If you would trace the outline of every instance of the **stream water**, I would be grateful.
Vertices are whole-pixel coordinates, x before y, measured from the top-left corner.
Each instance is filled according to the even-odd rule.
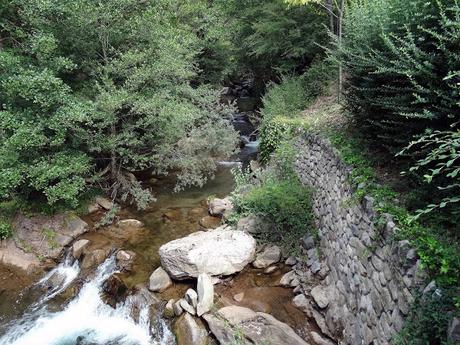
[[[175,341],[168,324],[158,316],[161,312],[153,311],[150,306],[155,298],[145,290],[146,283],[150,274],[159,264],[158,250],[161,245],[173,239],[185,236],[200,229],[199,220],[207,215],[206,198],[210,195],[222,197],[230,193],[234,183],[230,168],[237,164],[246,163],[257,153],[257,143],[251,133],[253,128],[243,115],[237,115],[234,120],[235,126],[241,133],[244,146],[235,161],[221,163],[214,179],[210,181],[202,188],[194,188],[178,193],[171,193],[174,182],[171,178],[161,178],[151,183],[157,200],[151,207],[142,212],[129,208],[123,209],[120,214],[120,218],[135,218],[140,220],[146,225],[141,229],[120,229],[109,227],[96,231],[91,231],[81,237],[91,240],[90,250],[105,248],[132,250],[136,255],[132,271],[128,273],[118,272],[114,256],[110,256],[95,272],[86,272],[69,255],[64,261],[31,287],[17,293],[14,297],[1,295],[4,312],[0,319],[0,345],[127,345],[174,344]],[[121,278],[130,293],[124,300],[111,307],[104,298],[104,281],[115,275]],[[177,284],[160,296],[161,300],[181,297],[186,288],[190,286],[190,282]],[[95,214],[85,219],[90,225],[99,215]]]

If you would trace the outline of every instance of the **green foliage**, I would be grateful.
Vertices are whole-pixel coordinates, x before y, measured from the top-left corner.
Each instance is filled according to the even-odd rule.
[[[10,238],[13,234],[12,226],[8,223],[6,222],[0,221],[0,240],[4,240]]]
[[[457,243],[446,238],[436,229],[423,225],[403,207],[395,204],[395,199],[400,196],[389,187],[379,183],[370,159],[366,155],[363,150],[364,145],[355,138],[351,139],[349,133],[330,132],[329,138],[340,154],[343,161],[354,168],[350,176],[350,181],[355,190],[355,197],[359,202],[366,194],[374,197],[377,203],[375,207],[379,218],[375,220],[377,225],[384,223],[386,213],[393,216],[397,225],[396,239],[401,240],[408,239],[416,249],[423,265],[431,276],[442,286],[455,286],[459,283],[458,278],[460,274],[460,253]]]
[[[272,229],[267,229],[262,235],[262,240],[281,244],[285,252],[291,254],[298,254],[298,241],[303,236],[314,231],[311,195],[312,191],[301,184],[294,170],[293,164],[296,153],[289,141],[284,141],[277,149],[273,155],[267,169],[260,171],[255,180],[252,173],[239,170],[235,173],[236,187],[235,191],[232,195],[236,210],[239,215],[255,214],[265,218],[275,225]]]
[[[460,115],[459,103],[460,87],[459,79],[460,61],[460,4],[455,0],[439,0],[434,2],[394,0],[378,1],[357,1],[351,2],[345,17],[343,45],[339,52],[347,77],[346,98],[347,104],[356,123],[374,145],[394,153],[406,147],[403,153],[416,162],[413,170],[440,189],[438,193],[432,196],[431,205],[418,213],[423,214],[442,208],[451,214],[458,209],[458,179],[454,175],[459,166],[458,134]]]
[[[301,185],[299,181],[293,180],[287,180],[281,181],[274,179],[269,179],[260,186],[253,188],[240,202],[237,206],[238,211],[242,213],[251,213],[265,217],[275,224],[275,228],[273,232],[265,233],[266,239],[274,242],[281,241],[286,251],[290,253],[295,252],[298,248],[298,242],[299,238],[312,231],[311,192],[306,188]]]
[[[262,82],[273,79],[276,75],[283,74],[308,67],[317,55],[321,55],[323,51],[320,45],[324,45],[327,40],[327,31],[324,25],[328,22],[326,15],[311,5],[303,6],[289,6],[282,0],[220,0],[215,2],[220,7],[226,18],[227,34],[231,35],[233,49],[229,51],[241,73],[245,71],[254,73]]]
[[[3,16],[0,20],[2,47],[0,51],[0,96],[2,103],[0,110],[0,199],[5,200],[18,196],[31,199],[45,197],[50,205],[63,204],[75,207],[80,196],[90,187],[98,185],[123,201],[134,201],[142,209],[152,200],[152,195],[132,173],[149,170],[163,173],[173,170],[178,173],[178,189],[191,185],[201,185],[212,176],[217,167],[215,161],[231,155],[236,145],[237,138],[226,116],[231,109],[218,105],[218,93],[203,82],[218,77],[220,70],[211,71],[206,75],[197,67],[210,65],[202,57],[203,50],[211,47],[214,40],[223,38],[210,28],[221,19],[207,1],[162,1],[113,0],[101,2],[82,0],[69,2],[32,0],[24,2],[15,0],[1,6]],[[206,9],[212,15],[206,19]]]
[[[418,295],[413,305],[409,317],[405,321],[402,331],[398,334],[394,340],[396,345],[414,345],[437,344],[445,344],[443,345],[454,344],[447,341],[447,331],[449,323],[455,314],[454,297],[459,293],[454,289],[445,289],[443,290],[432,291],[425,296]]]
[[[260,153],[262,162],[267,162],[271,153],[275,151],[278,146],[283,140],[287,140],[293,135],[304,129],[308,128],[308,121],[298,115],[315,99],[325,91],[331,79],[331,74],[330,63],[326,61],[320,61],[313,64],[303,75],[296,77],[284,77],[280,84],[271,83],[268,87],[267,92],[263,98],[263,107],[261,111],[262,117],[262,123],[260,127]]]

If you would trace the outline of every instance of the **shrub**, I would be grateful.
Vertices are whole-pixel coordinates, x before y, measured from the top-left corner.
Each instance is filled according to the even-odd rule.
[[[287,180],[278,180],[274,178],[269,178],[260,186],[254,188],[248,193],[241,198],[237,204],[237,208],[240,213],[248,214],[250,213],[262,216],[273,222],[274,226],[273,230],[263,234],[266,240],[273,242],[281,242],[286,252],[292,253],[298,251],[298,240],[307,233],[312,232],[313,226],[313,218],[311,208],[311,191],[307,188],[301,185],[299,181],[291,179]]]
[[[4,240],[10,238],[12,235],[12,226],[8,223],[4,222],[0,222],[0,240]]]

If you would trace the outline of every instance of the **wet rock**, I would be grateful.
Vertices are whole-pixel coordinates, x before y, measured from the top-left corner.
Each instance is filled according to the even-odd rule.
[[[276,266],[269,266],[271,267],[267,267],[264,271],[265,274],[270,274],[278,270],[279,268]]]
[[[233,211],[233,204],[230,198],[228,197],[227,197],[223,199],[215,198],[209,202],[208,208],[210,215],[217,216],[223,216],[224,214],[228,214]]]
[[[105,302],[111,306],[115,308],[116,304],[122,301],[127,297],[128,289],[118,275],[113,275],[107,279],[103,284],[102,288],[103,288]]]
[[[101,207],[106,210],[108,210],[112,209],[114,205],[112,201],[108,200],[107,198],[99,197],[95,199],[95,202]]]
[[[256,259],[253,263],[254,268],[266,268],[271,265],[276,263],[280,261],[281,256],[281,252],[279,247],[277,246],[269,246],[264,249],[261,253],[257,254]]]
[[[238,302],[241,302],[244,298],[244,292],[240,292],[242,293],[239,293],[233,296],[233,299]]]
[[[72,247],[72,254],[75,259],[78,260],[84,252],[87,247],[89,246],[90,242],[89,240],[83,239],[75,242],[74,243]]]
[[[117,266],[122,270],[128,272],[132,270],[132,267],[134,259],[136,254],[134,252],[130,251],[121,250],[117,252],[116,257]]]
[[[166,318],[172,318],[175,316],[174,305],[174,299],[170,299],[167,303],[165,307],[163,312],[163,316]]]
[[[180,305],[183,310],[192,315],[195,315],[196,313],[195,308],[191,305],[184,299],[180,299],[179,302]]]
[[[210,276],[205,273],[203,273],[198,276],[197,287],[198,296],[197,311],[198,317],[210,311],[214,301],[214,287]]]
[[[195,290],[191,289],[188,289],[185,294],[185,299],[189,304],[195,308],[197,307],[198,296]]]
[[[182,211],[179,209],[169,209],[168,211],[164,212],[162,216],[163,220],[167,222],[174,221],[179,221],[182,217]]]
[[[222,227],[215,230],[207,232],[197,232],[183,238],[171,241],[160,247],[159,252],[162,266],[169,274],[174,279],[185,279],[193,277],[198,277],[199,273],[206,273],[212,276],[225,275],[229,275],[240,271],[249,263],[253,261],[256,247],[256,242],[252,236],[240,231],[233,231]]]
[[[177,343],[179,345],[208,345],[208,338],[206,329],[201,321],[186,313],[177,320],[174,324],[174,334],[176,335]]]
[[[205,216],[199,221],[199,225],[206,229],[214,229],[218,227],[222,224],[222,222],[221,218],[213,216]]]
[[[8,251],[13,249],[13,246],[9,246],[8,242],[14,242],[16,247],[26,253],[31,253],[39,257],[56,261],[60,258],[63,253],[64,248],[72,243],[72,241],[89,230],[88,224],[75,215],[70,213],[62,213],[51,216],[41,215],[26,216],[19,214],[14,218],[13,225],[15,238],[7,241],[1,241],[7,244],[0,246],[0,258],[4,257],[3,262],[8,261],[11,255]]]
[[[328,298],[329,293],[326,289],[321,286],[316,286],[310,292],[315,302],[319,307],[323,309],[327,307],[329,303],[329,296]]]
[[[109,252],[108,250],[100,249],[96,249],[96,250],[86,253],[81,265],[82,270],[83,269],[87,269],[99,266],[101,264],[105,261],[108,256]]]
[[[238,329],[251,344],[256,344],[260,345],[268,343],[276,345],[286,344],[295,345],[309,345],[301,338],[286,324],[281,322],[269,314],[258,312],[257,313],[247,308],[235,306],[230,306],[222,308],[218,311],[219,317],[207,313],[204,317],[211,331],[221,344],[226,344],[230,343],[234,337],[233,329]],[[228,327],[222,318],[226,320],[233,328]]]
[[[144,226],[144,225],[141,221],[134,219],[124,219],[119,221],[118,221],[117,225],[122,228],[140,228]]]
[[[295,287],[299,285],[299,281],[295,273],[296,272],[292,270],[284,274],[280,280],[280,285],[282,286],[291,287]]]
[[[158,267],[151,275],[149,279],[149,290],[153,292],[162,292],[168,288],[172,285],[172,282],[168,274],[162,267]]]

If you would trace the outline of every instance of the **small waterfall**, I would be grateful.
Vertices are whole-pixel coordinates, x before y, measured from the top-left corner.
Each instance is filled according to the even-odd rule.
[[[174,343],[172,335],[164,321],[156,337],[152,337],[149,313],[149,305],[142,305],[139,311],[138,323],[134,319],[132,314],[134,298],[127,298],[125,302],[118,305],[115,309],[106,304],[101,297],[103,283],[113,274],[117,272],[115,259],[112,255],[98,269],[94,278],[90,281],[84,284],[79,293],[62,311],[52,312],[47,309],[45,302],[62,292],[78,275],[78,263],[65,262],[52,271],[38,283],[47,285],[55,274],[59,274],[64,277],[61,284],[50,291],[33,310],[20,319],[13,322],[6,335],[0,338],[0,345],[115,345],[164,345]]]

